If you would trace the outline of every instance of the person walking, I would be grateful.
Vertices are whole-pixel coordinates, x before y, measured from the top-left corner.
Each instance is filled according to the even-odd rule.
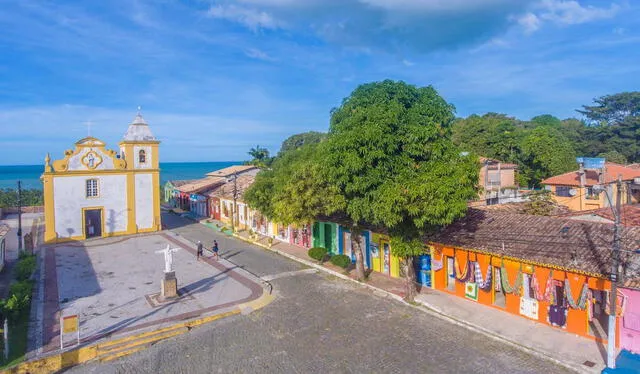
[[[218,244],[216,240],[214,240],[212,249],[214,256],[216,260],[219,260],[219,253],[218,255],[219,249]]]
[[[200,240],[199,242],[198,240],[197,245],[197,260],[199,261],[201,256],[203,255],[203,245]]]

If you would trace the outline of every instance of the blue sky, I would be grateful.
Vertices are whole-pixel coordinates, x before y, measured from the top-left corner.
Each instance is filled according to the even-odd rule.
[[[202,0],[0,1],[0,164],[38,164],[49,151],[55,160],[88,132],[83,122],[92,121],[92,133],[114,148],[139,107],[161,143],[162,161],[214,161],[247,159],[246,151],[257,144],[276,152],[282,140],[291,134],[311,130],[326,131],[330,111],[359,84],[389,78],[420,85],[433,85],[464,116],[474,113],[501,112],[524,119],[546,112],[563,118],[577,115],[574,110],[603,94],[639,89],[640,83],[640,1],[482,0],[267,0],[206,1]]]

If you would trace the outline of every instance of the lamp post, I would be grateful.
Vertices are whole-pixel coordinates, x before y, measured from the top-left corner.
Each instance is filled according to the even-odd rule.
[[[17,181],[17,188],[18,186],[17,194],[18,216],[18,229],[17,233],[18,241],[18,253],[22,252],[23,247],[22,232],[22,198],[21,181]]]
[[[608,325],[607,367],[611,368],[615,368],[616,349],[616,324],[617,302],[617,289],[620,247],[621,213],[622,178],[619,174],[616,184],[616,206],[611,208],[614,214],[614,235],[613,248],[611,256],[611,269],[610,280],[611,284],[610,303],[610,309]],[[611,198],[604,187],[600,185],[596,185],[592,187],[594,192],[604,192],[611,206]]]

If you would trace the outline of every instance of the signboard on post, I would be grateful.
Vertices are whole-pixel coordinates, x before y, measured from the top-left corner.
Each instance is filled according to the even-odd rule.
[[[67,316],[61,316],[60,321],[60,348],[64,350],[64,341],[63,337],[67,334],[75,333],[76,337],[76,344],[74,345],[79,345],[80,341],[79,336],[79,320],[78,315],[69,315]]]

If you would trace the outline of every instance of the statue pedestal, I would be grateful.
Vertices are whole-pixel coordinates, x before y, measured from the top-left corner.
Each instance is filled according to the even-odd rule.
[[[177,288],[177,280],[175,276],[175,272],[165,272],[162,280],[161,281],[161,290],[160,297],[163,299],[169,299],[178,297]]]

